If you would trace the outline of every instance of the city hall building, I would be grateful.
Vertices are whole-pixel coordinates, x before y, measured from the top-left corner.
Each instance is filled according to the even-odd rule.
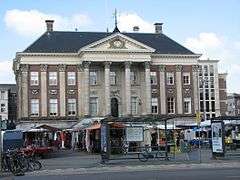
[[[226,92],[225,79],[221,80],[218,71],[218,60],[199,60],[200,54],[196,54],[176,42],[165,35],[162,31],[162,23],[155,23],[155,33],[143,33],[137,32],[138,28],[132,33],[120,32],[116,26],[113,32],[85,32],[53,31],[53,20],[46,20],[47,31],[39,38],[22,52],[18,52],[14,60],[14,69],[18,91],[18,121],[32,121],[37,122],[44,121],[75,122],[79,121],[85,117],[103,117],[110,115],[116,117],[150,115],[148,114],[169,115],[189,115],[194,114],[198,111],[206,111],[207,118],[218,116],[225,113],[226,106],[226,102],[221,100]],[[223,88],[219,87],[220,80],[223,81]],[[223,92],[219,93],[220,88]]]

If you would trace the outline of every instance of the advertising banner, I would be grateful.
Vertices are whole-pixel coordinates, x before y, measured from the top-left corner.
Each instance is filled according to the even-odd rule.
[[[212,152],[215,153],[224,153],[223,138],[223,122],[212,122],[211,126],[212,132]]]
[[[129,142],[142,142],[143,140],[143,127],[127,127],[126,130],[126,140]]]

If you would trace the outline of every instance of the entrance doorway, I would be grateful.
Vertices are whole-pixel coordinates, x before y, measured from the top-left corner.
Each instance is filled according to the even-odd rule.
[[[116,117],[120,116],[119,115],[118,108],[118,99],[116,98],[112,98],[111,101],[111,116]]]

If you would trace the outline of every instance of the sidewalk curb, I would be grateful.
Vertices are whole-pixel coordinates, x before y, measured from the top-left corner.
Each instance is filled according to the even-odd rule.
[[[160,165],[150,165],[120,166],[113,166],[115,167],[109,166],[105,166],[103,165],[98,167],[88,168],[72,168],[64,169],[46,170],[38,171],[27,173],[26,172],[26,176],[35,176],[50,175],[48,176],[55,175],[62,175],[83,174],[96,174],[100,173],[117,172],[125,172],[142,171],[161,170],[159,171],[166,170],[178,170],[189,169],[187,170],[196,169],[207,169],[212,168],[210,169],[219,168],[240,168],[240,162],[235,162],[227,163],[219,162],[217,163],[212,163],[192,164],[180,164]]]

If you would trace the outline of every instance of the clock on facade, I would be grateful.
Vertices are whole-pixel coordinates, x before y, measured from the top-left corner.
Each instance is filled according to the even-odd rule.
[[[118,40],[115,40],[113,43],[114,47],[120,48],[121,46],[122,48],[122,41]]]

